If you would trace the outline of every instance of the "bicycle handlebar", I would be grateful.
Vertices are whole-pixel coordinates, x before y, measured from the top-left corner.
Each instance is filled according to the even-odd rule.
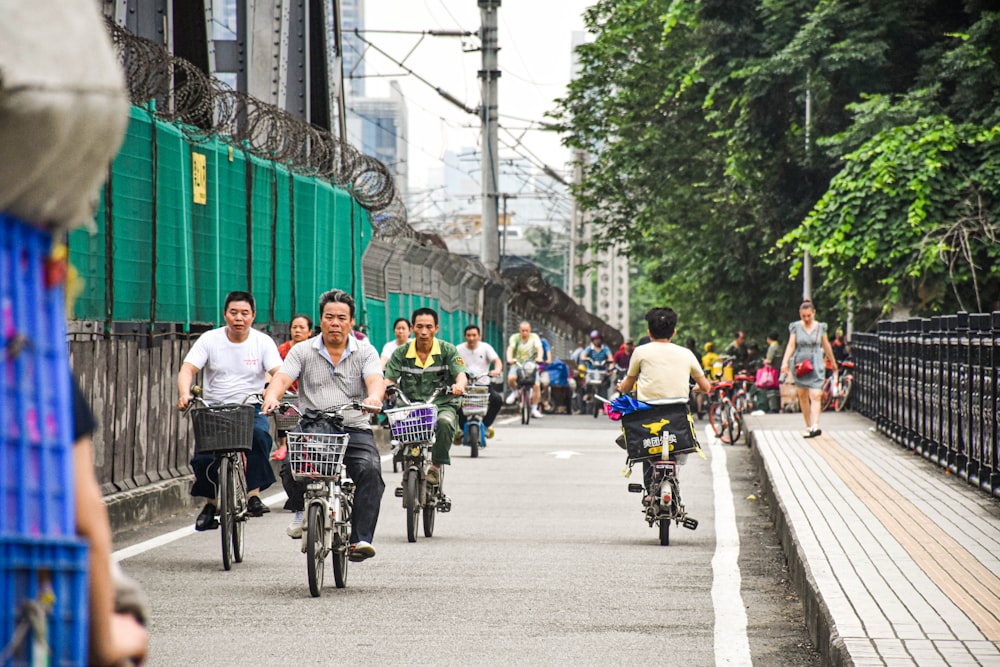
[[[386,390],[387,398],[390,393],[398,396],[406,404],[411,406],[415,402],[407,397],[398,384],[388,386]],[[423,403],[431,403],[440,395],[445,394],[452,395],[451,389],[451,385],[444,385],[437,388],[427,399],[416,402]]]

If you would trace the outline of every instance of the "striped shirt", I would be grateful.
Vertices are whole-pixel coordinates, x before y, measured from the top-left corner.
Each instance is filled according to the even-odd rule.
[[[377,351],[370,343],[358,340],[352,336],[347,337],[347,346],[338,363],[334,364],[324,344],[322,334],[291,348],[279,372],[299,381],[299,405],[302,410],[320,410],[352,401],[361,402],[368,394],[364,379],[374,375],[382,377],[381,365]],[[353,429],[370,430],[369,417],[359,411],[349,410],[344,412],[345,427]]]

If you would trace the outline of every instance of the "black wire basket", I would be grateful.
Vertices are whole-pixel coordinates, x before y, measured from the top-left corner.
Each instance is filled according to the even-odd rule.
[[[221,405],[194,409],[192,415],[195,439],[195,453],[200,454],[233,451],[250,451],[252,443],[256,410],[254,405],[225,404]]]

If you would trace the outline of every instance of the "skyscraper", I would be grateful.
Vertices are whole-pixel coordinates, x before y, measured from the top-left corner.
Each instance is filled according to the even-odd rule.
[[[341,30],[343,37],[343,58],[347,135],[347,141],[365,154],[376,158],[388,166],[395,179],[398,190],[405,198],[408,191],[407,114],[405,100],[400,85],[395,81],[390,82],[389,97],[366,97],[365,79],[364,44],[354,30],[364,31],[364,0],[340,0],[341,14]]]
[[[364,0],[341,0],[341,27],[343,38],[343,63],[344,83],[349,101],[351,97],[365,97],[365,66],[362,57],[364,50],[362,42],[355,33],[355,29],[364,31]]]

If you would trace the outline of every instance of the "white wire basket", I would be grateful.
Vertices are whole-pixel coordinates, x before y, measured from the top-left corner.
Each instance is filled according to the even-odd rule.
[[[434,441],[438,410],[436,405],[428,403],[422,403],[386,410],[384,413],[389,422],[393,439],[403,443],[414,443],[429,442]]]
[[[287,436],[288,458],[293,478],[299,480],[332,479],[340,472],[349,437],[349,434],[321,433],[306,433],[288,432]]]
[[[591,385],[602,385],[608,373],[605,371],[593,369],[586,370],[586,384]]]
[[[484,414],[487,410],[489,401],[490,391],[489,387],[483,386],[471,386],[466,388],[462,396],[462,409],[466,416],[479,415]]]

